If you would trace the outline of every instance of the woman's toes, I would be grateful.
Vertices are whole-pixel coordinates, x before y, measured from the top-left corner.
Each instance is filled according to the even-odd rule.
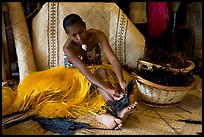
[[[119,124],[118,127],[121,128],[122,126],[122,124]]]
[[[121,129],[118,127],[113,128],[116,130],[117,130]]]
[[[120,129],[122,126],[122,120],[117,118],[114,120],[116,124],[116,127],[113,129]]]
[[[131,107],[131,108],[135,108],[137,104],[137,102],[136,102],[132,104]]]
[[[118,124],[116,125],[122,125],[122,120],[117,118],[113,121],[116,121],[114,122]]]
[[[123,124],[118,124],[114,129],[118,130],[121,129],[122,125]]]
[[[113,129],[118,130],[122,128],[118,126]]]

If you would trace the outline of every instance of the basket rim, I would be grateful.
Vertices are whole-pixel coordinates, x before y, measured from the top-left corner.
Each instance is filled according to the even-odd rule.
[[[133,74],[134,76],[132,77],[134,77],[136,82],[139,82],[137,81],[141,82],[141,83],[149,86],[152,87],[159,89],[166,90],[171,90],[175,91],[188,90],[192,89],[196,84],[196,83],[195,79],[190,85],[186,86],[166,86],[155,83],[147,80],[134,73]]]
[[[181,72],[185,73],[190,71],[194,69],[195,65],[195,63],[193,61],[189,60],[186,61],[190,63],[190,65],[188,67],[180,69],[172,68],[171,69],[175,72]],[[138,61],[138,65],[139,64],[145,65],[151,67],[155,66],[156,68],[160,68],[164,66],[161,66],[161,65],[149,62],[142,59],[139,59]]]

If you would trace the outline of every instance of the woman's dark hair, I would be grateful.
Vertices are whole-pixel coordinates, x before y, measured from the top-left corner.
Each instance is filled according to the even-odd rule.
[[[66,27],[68,27],[74,24],[79,22],[83,24],[82,25],[86,26],[85,25],[85,23],[79,15],[75,14],[70,14],[66,16],[63,21],[63,27],[66,32]]]

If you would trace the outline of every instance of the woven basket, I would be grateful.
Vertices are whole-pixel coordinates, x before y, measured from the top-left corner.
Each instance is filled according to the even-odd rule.
[[[134,73],[133,74],[136,79],[136,82],[138,87],[139,93],[144,103],[150,106],[163,107],[173,106],[182,101],[182,100],[189,90],[191,90],[195,85],[195,81],[190,84],[191,85],[185,86],[164,86],[147,80]],[[156,64],[151,63],[141,59],[139,60],[138,61],[138,65],[141,65],[141,68],[150,71],[154,70],[153,69],[153,67],[159,68],[163,68],[165,66],[163,66]],[[188,60],[189,66],[185,68],[180,69],[172,68],[171,69],[169,65],[170,70],[174,72],[175,73],[187,73],[194,69],[195,65],[193,61]]]
[[[135,74],[134,75],[135,79],[136,77],[136,81],[140,95],[144,103],[145,103],[150,106],[170,106],[174,105],[178,103],[182,100],[189,90],[191,90],[195,85],[195,81],[189,85],[187,86],[177,86],[179,87],[173,86],[165,86],[154,83],[147,80]]]

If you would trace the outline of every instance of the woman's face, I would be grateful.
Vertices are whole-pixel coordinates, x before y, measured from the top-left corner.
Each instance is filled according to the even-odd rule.
[[[87,39],[87,33],[86,29],[84,25],[81,25],[83,24],[79,22],[77,23],[76,23],[66,28],[66,31],[68,35],[72,38],[72,40],[81,45],[86,43]]]

